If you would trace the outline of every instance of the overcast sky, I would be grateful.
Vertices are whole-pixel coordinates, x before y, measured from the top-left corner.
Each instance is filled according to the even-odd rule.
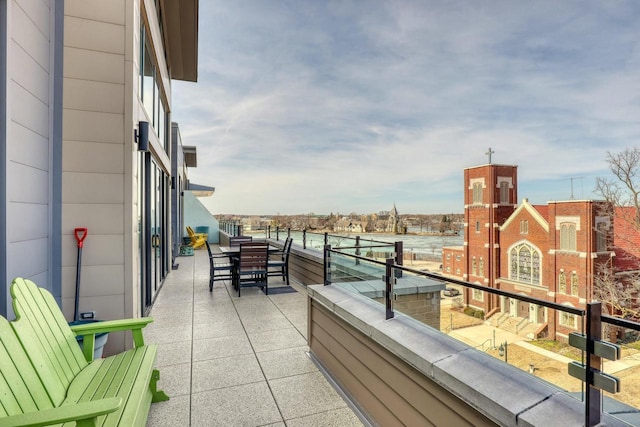
[[[518,165],[519,199],[527,198],[534,203],[570,199],[573,181],[574,199],[593,198],[594,177],[608,175],[605,153],[640,144],[640,1],[481,1],[430,1],[208,0],[200,2],[198,83],[173,82],[173,120],[179,123],[184,145],[197,145],[198,166],[188,170],[192,182],[217,187],[214,196],[201,199],[212,213],[271,214],[376,212],[390,209],[395,202],[400,213],[446,213],[463,211],[463,169],[487,163],[486,149],[493,148],[493,163]]]

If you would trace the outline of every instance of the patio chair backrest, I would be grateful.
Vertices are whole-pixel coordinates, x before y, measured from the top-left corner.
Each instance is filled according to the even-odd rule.
[[[229,246],[238,246],[239,244],[252,241],[252,236],[233,236],[229,238]]]
[[[239,261],[239,270],[244,271],[249,270],[256,271],[260,270],[266,272],[268,260],[268,243],[264,242],[246,242],[240,244],[240,249],[238,263]]]

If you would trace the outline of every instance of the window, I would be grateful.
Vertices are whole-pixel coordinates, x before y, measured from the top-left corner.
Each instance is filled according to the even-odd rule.
[[[449,253],[446,254],[446,259],[449,260],[450,260],[451,256],[451,254]]]
[[[473,192],[473,204],[482,204],[482,183],[478,182],[474,183],[473,184],[472,190]]]
[[[507,181],[504,181],[500,182],[500,202],[501,204],[505,204],[509,203],[509,184]]]
[[[483,277],[484,277],[484,261],[482,257],[480,257],[479,264],[479,275]]]
[[[564,312],[560,312],[560,324],[563,326],[569,327],[575,329],[576,329],[576,316],[572,314]]]
[[[476,258],[475,255],[472,259],[472,263],[471,267],[472,271],[472,275],[477,275],[477,265]]]
[[[472,296],[474,300],[479,301],[483,301],[484,292],[480,290],[476,289],[473,289]]]
[[[540,269],[541,261],[541,257],[539,251],[534,247],[526,242],[513,247],[510,251],[510,279],[524,283],[539,285],[541,273]]]
[[[576,227],[575,223],[561,223],[560,226],[560,249],[567,251],[576,251]]]
[[[476,233],[479,233],[480,231],[480,221],[476,221],[476,225],[475,230],[476,228]]]
[[[460,261],[461,260],[461,256],[460,255],[456,255],[456,261]]]
[[[163,147],[167,153],[171,150],[168,144],[169,139],[167,136],[167,108],[164,99],[161,81],[161,76],[154,61],[153,51],[146,32],[144,25],[141,25],[141,47],[140,83],[139,94],[151,125]]]
[[[459,275],[457,276],[461,275],[461,270],[458,268],[456,268],[456,275]]]
[[[577,272],[573,271],[571,277],[571,295],[575,295],[577,296],[579,292],[578,291],[578,277]]]
[[[602,221],[596,224],[596,252],[602,252],[607,250],[607,232],[608,226],[607,222]]]
[[[564,272],[565,271],[561,269],[559,274],[558,283],[558,292],[561,293],[566,294],[566,277]]]
[[[528,234],[528,220],[521,220],[520,223],[520,234]]]

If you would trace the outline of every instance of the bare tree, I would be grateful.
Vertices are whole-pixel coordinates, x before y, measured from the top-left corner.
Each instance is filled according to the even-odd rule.
[[[632,211],[632,215],[626,215],[623,219],[631,225],[637,230],[640,230],[640,149],[636,147],[631,148],[626,148],[623,152],[617,153],[607,152],[607,162],[611,171],[617,179],[603,178],[596,178],[596,185],[595,192],[605,200],[615,209],[615,207],[628,207]]]
[[[598,267],[594,281],[594,298],[603,302],[603,309],[613,316],[627,318],[640,318],[640,308],[637,300],[640,290],[640,245],[640,212],[640,148],[632,147],[618,153],[607,152],[607,162],[614,178],[597,178],[595,192],[607,202],[600,205],[598,216],[610,218],[615,227],[596,227],[596,231],[606,243],[606,249],[611,251],[611,258]]]

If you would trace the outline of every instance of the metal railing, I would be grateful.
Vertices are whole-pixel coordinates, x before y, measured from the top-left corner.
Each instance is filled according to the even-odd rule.
[[[219,230],[223,231],[231,236],[241,236],[243,233],[243,225],[236,221],[219,221]]]
[[[575,363],[569,364],[569,374],[583,381],[585,393],[585,425],[590,427],[600,424],[602,416],[603,398],[602,389],[615,393],[612,389],[619,389],[618,379],[602,372],[603,357],[614,360],[612,354],[616,352],[620,358],[620,347],[602,340],[602,323],[625,329],[640,331],[640,323],[602,314],[602,302],[588,302],[585,309],[572,307],[540,299],[480,285],[440,275],[403,266],[400,255],[399,263],[397,255],[402,253],[400,244],[400,252],[396,252],[396,258],[391,258],[381,261],[346,252],[350,247],[339,247],[333,248],[327,244],[324,248],[324,286],[332,285],[332,254],[366,262],[384,268],[384,275],[382,279],[385,283],[384,292],[385,318],[389,320],[395,316],[394,307],[394,286],[398,277],[404,272],[441,281],[445,280],[450,283],[500,296],[517,300],[578,316],[585,319],[582,323],[582,334],[572,333],[569,338],[570,345],[579,347],[583,352],[583,364]]]

